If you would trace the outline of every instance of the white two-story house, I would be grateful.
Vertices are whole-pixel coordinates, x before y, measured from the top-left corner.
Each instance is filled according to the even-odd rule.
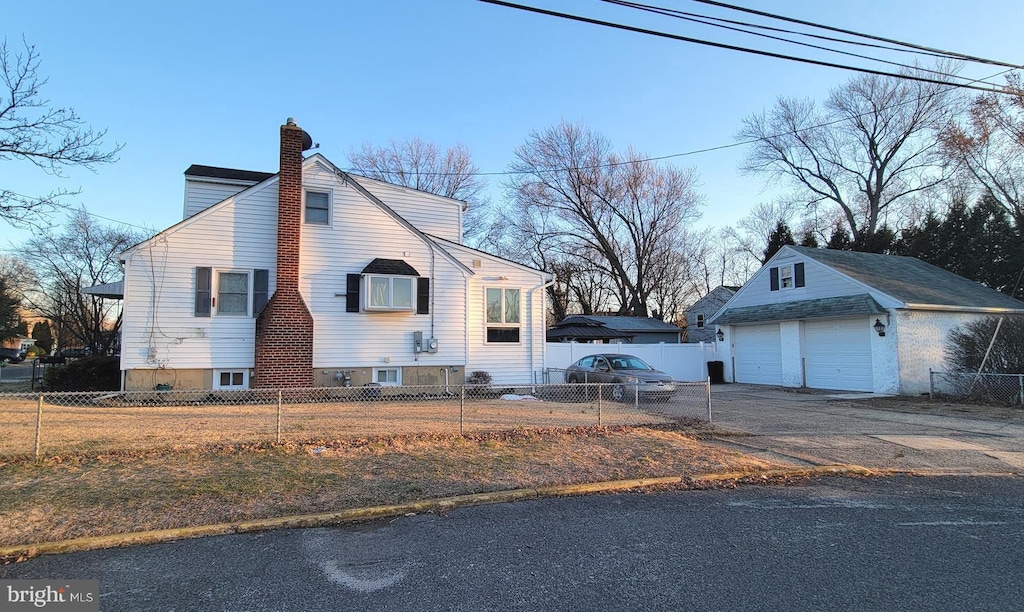
[[[121,365],[125,390],[276,388],[378,383],[383,385],[460,384],[472,370],[488,371],[496,384],[530,383],[543,380],[546,288],[553,276],[462,245],[463,202],[345,173],[320,154],[302,157],[311,140],[292,120],[281,127],[281,167],[276,174],[197,166],[186,171],[184,220],[126,251]]]

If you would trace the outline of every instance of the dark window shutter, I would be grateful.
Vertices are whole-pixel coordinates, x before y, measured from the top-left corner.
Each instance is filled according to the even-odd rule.
[[[359,274],[347,274],[346,307],[346,312],[359,312],[361,275]]]
[[[794,281],[795,287],[805,287],[805,272],[804,263],[796,263],[794,266]]]
[[[253,279],[253,316],[257,318],[268,301],[269,271],[264,269],[255,269]]]
[[[425,277],[417,278],[417,314],[429,314],[430,310],[430,279]]]
[[[770,270],[770,291],[779,291],[779,269],[776,267],[772,267]]]
[[[211,317],[211,310],[212,268],[208,267],[195,267],[196,282],[194,316],[198,317]]]

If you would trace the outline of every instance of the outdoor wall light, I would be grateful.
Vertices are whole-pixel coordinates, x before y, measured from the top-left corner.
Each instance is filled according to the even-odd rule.
[[[873,327],[880,337],[885,337],[885,325],[879,320],[881,319],[876,319],[875,323],[874,323]]]
[[[723,330],[719,328],[716,334],[718,341],[720,342],[724,341],[725,336]]]

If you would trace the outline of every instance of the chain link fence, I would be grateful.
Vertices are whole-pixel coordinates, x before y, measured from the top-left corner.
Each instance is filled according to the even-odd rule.
[[[615,384],[559,384],[492,386],[372,386],[263,390],[0,394],[0,456],[44,456],[252,442],[300,442],[413,434],[461,434],[512,429],[658,425],[692,421],[710,421],[710,386],[705,383],[675,383],[673,393],[650,395],[640,383]]]
[[[930,397],[951,397],[962,398],[980,402],[1009,405],[1024,405],[1024,374],[963,373],[959,372],[930,372]]]

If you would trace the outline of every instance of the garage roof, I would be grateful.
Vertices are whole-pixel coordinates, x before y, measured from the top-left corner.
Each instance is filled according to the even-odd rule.
[[[855,295],[777,303],[729,309],[710,321],[718,325],[726,325],[820,318],[832,318],[859,315],[885,314],[886,310],[867,293]]]
[[[1024,310],[1024,303],[1005,294],[953,273],[912,257],[795,246],[786,246],[798,254],[811,258],[896,299],[908,305],[947,307]]]

